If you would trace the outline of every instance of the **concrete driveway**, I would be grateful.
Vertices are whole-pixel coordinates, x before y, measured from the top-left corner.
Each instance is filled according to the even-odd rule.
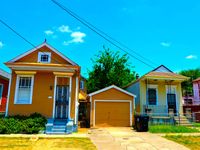
[[[114,128],[98,128],[90,129],[89,132],[89,136],[92,141],[97,147],[100,150],[187,150],[189,149],[185,147],[172,141],[170,141],[158,135],[153,134],[146,132],[136,132],[131,129],[132,128],[120,127],[121,128],[116,127]]]

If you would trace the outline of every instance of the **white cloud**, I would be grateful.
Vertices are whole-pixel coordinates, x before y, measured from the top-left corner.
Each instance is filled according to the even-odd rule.
[[[191,55],[193,54],[187,56],[184,58],[189,59],[197,59],[197,56],[195,55]]]
[[[83,43],[84,41],[84,37],[87,35],[85,33],[78,31],[74,31],[76,32],[72,32],[70,36],[72,37],[72,40],[66,41],[63,42],[63,45],[69,45],[71,43]]]
[[[47,30],[43,32],[47,35],[53,35],[55,33],[51,30]]]
[[[70,26],[61,25],[63,26],[61,26],[57,29],[61,32],[65,32],[69,33],[72,32],[70,28],[68,27]]]
[[[4,45],[2,41],[0,41],[0,47],[1,49]]]
[[[83,38],[87,35],[85,33],[79,31],[71,33],[71,37],[73,38],[73,42],[78,43],[83,43],[84,41],[84,39]]]
[[[170,47],[171,45],[171,43],[167,42],[161,42],[160,44],[164,47]]]

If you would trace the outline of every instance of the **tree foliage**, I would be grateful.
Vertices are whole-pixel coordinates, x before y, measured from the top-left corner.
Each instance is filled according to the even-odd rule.
[[[193,69],[183,70],[179,72],[179,74],[189,77],[190,77],[190,79],[186,81],[182,82],[182,87],[184,96],[185,95],[194,93],[193,92],[193,86],[192,81],[198,78],[199,76],[200,78],[200,68],[196,68],[198,69]]]
[[[90,71],[88,71],[89,77],[87,83],[88,94],[89,93],[90,93],[100,89],[104,88],[113,84],[120,87],[126,86],[129,83],[135,79],[136,75],[136,73],[131,69],[133,68],[128,61],[129,58],[128,58],[126,54],[121,56],[119,53],[120,52],[114,52],[109,49],[105,49],[104,47],[104,50],[99,52],[100,53],[94,57],[96,58],[92,59],[93,65],[92,70]]]

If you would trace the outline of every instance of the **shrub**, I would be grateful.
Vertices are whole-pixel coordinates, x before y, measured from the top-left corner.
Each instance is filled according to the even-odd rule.
[[[28,116],[19,116],[19,115],[7,117],[5,118],[0,118],[0,134],[20,133],[25,133],[27,134],[38,133],[42,128],[43,130],[47,121],[45,117],[44,118],[41,114],[35,113]]]

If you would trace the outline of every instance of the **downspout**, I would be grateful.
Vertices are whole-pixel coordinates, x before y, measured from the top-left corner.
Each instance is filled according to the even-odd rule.
[[[146,99],[145,97],[146,100],[145,113],[147,113],[146,110],[147,108],[148,110],[148,77],[146,80]]]

